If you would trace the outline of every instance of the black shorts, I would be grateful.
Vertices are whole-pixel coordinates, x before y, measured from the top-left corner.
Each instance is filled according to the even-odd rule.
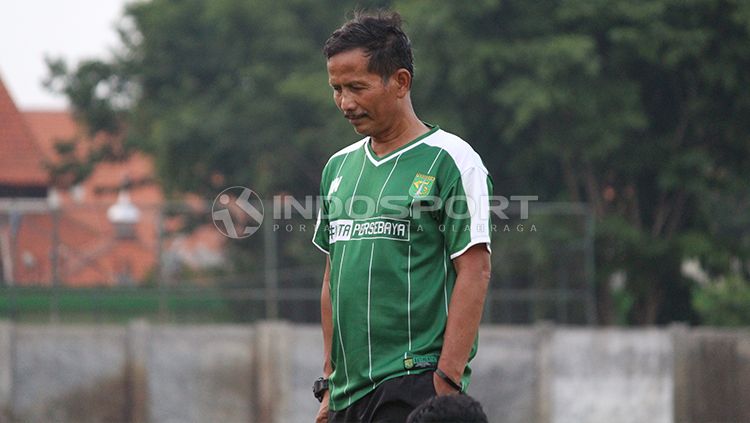
[[[404,423],[411,412],[423,402],[436,395],[433,380],[433,371],[427,371],[420,374],[399,377],[385,381],[374,390],[345,409],[337,411],[329,411],[328,423]]]

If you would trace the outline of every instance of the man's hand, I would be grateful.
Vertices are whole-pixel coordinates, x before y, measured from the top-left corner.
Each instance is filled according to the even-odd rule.
[[[329,390],[325,391],[325,392],[316,417],[315,423],[328,423],[329,395]]]

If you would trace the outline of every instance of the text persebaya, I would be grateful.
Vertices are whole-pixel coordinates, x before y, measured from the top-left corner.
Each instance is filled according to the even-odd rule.
[[[345,219],[341,219],[330,222],[329,226],[330,236],[330,242],[334,243],[338,241],[343,241],[380,238],[401,241],[409,241],[410,237],[410,223],[406,220],[382,217],[357,220]]]

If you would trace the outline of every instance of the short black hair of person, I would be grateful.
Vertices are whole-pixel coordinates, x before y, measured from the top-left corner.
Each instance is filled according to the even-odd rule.
[[[413,59],[410,40],[401,27],[402,23],[401,17],[397,12],[380,10],[374,12],[358,11],[354,12],[354,16],[341,27],[333,32],[324,45],[323,50],[325,57],[329,59],[337,54],[362,47],[369,58],[368,71],[378,74],[385,80],[401,68],[408,70],[413,79],[414,74]]]
[[[459,394],[454,395],[446,395],[433,397],[423,403],[410,413],[406,423],[488,423],[488,419],[482,408],[480,403],[469,395]]]

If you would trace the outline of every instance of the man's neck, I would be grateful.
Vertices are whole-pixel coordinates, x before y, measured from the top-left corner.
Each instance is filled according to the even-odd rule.
[[[429,131],[429,128],[417,118],[415,114],[411,114],[408,118],[401,121],[400,124],[395,125],[386,133],[370,137],[372,150],[377,156],[382,157],[392,152]]]

